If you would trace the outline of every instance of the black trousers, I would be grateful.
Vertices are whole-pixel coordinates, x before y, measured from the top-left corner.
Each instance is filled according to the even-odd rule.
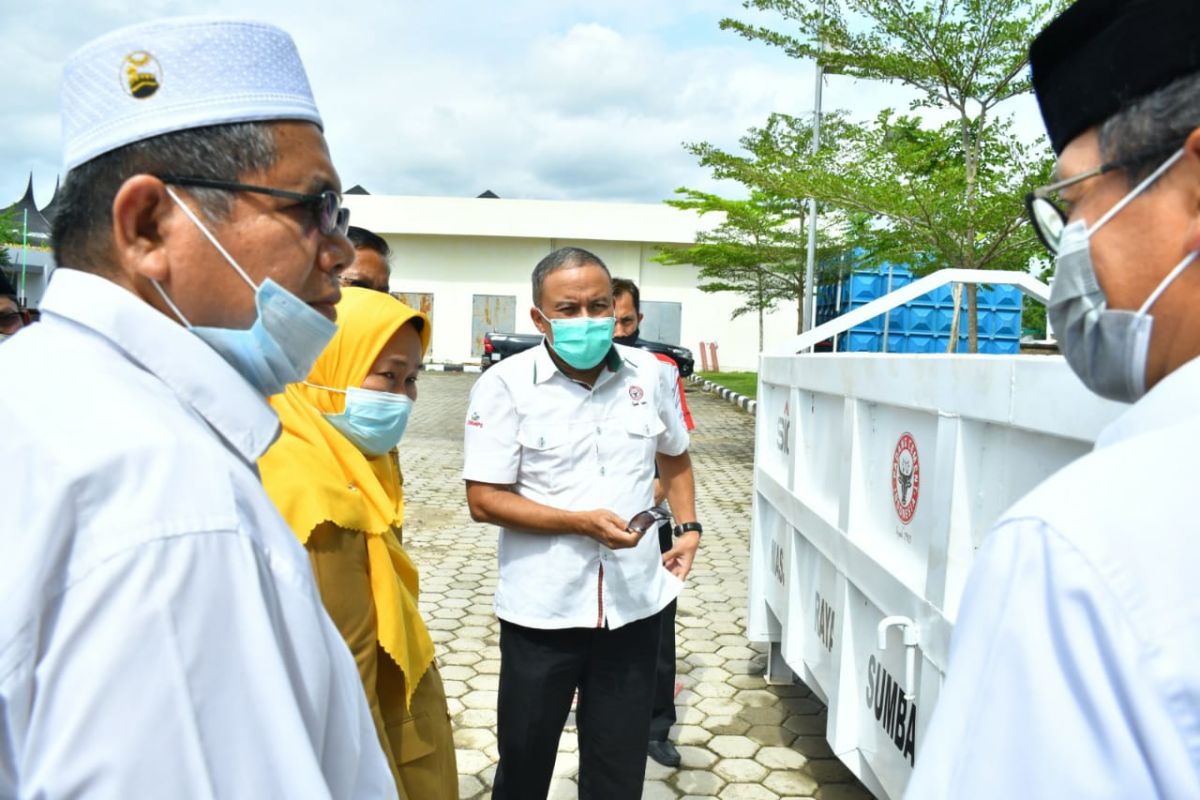
[[[668,738],[670,729],[677,719],[674,688],[676,676],[676,645],[675,624],[677,603],[673,600],[660,614],[661,631],[657,659],[657,666],[652,705],[652,714],[649,735],[649,740],[664,741]],[[673,545],[672,526],[666,523],[658,528],[661,552],[666,553]]]
[[[656,656],[661,625],[658,613],[614,630],[605,628],[531,629],[501,620],[500,648],[501,652],[497,730],[499,757],[492,795],[493,800],[544,800],[548,794],[558,745],[576,688],[580,692],[576,710],[579,746],[579,800],[635,800],[641,797],[646,765],[646,744],[651,712],[651,699],[656,673]]]

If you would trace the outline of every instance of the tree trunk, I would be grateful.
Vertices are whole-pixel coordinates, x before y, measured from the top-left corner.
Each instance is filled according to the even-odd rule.
[[[978,353],[978,309],[977,300],[978,284],[972,284],[967,287],[968,295],[968,352],[973,354]]]
[[[952,290],[953,302],[953,314],[951,322],[950,337],[946,352],[951,353],[956,352],[959,333],[959,322],[961,311],[962,287],[962,283],[955,283]]]

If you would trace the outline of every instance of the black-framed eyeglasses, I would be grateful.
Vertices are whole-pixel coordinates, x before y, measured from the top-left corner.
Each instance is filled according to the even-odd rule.
[[[311,212],[317,228],[322,235],[329,236],[336,232],[342,236],[346,235],[349,224],[349,210],[343,207],[341,197],[333,189],[327,189],[318,194],[309,194],[222,180],[166,174],[156,176],[165,183],[183,186],[189,186],[235,192],[250,192],[293,200],[301,204]]]
[[[1107,162],[1077,175],[1037,188],[1025,195],[1024,203],[1028,217],[1036,234],[1051,255],[1057,255],[1063,230],[1066,226],[1069,216],[1066,210],[1051,198],[1061,190],[1086,180],[1160,156],[1165,156],[1176,150],[1177,146],[1173,145],[1169,147],[1163,147]]]
[[[670,512],[660,506],[656,506],[649,509],[639,512],[628,522],[627,529],[640,535],[645,534],[653,528],[664,522],[669,521],[671,517]]]

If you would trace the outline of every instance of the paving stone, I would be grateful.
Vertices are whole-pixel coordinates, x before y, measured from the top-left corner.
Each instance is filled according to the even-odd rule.
[[[681,766],[685,768],[696,769],[709,769],[717,760],[717,756],[705,748],[685,745],[676,746],[681,756]]]
[[[556,758],[553,775],[557,777],[563,777],[572,778],[577,776],[579,771],[579,759],[577,753],[571,752],[558,752]]]
[[[464,695],[462,698],[464,705],[469,708],[482,709],[496,709],[497,691],[475,690]]]
[[[705,746],[723,758],[752,758],[761,746],[747,737],[735,735],[719,735],[713,737]]]
[[[781,795],[810,795],[818,789],[818,783],[810,776],[799,771],[789,770],[773,771],[762,781],[764,786]]]
[[[726,783],[720,776],[709,770],[680,770],[675,774],[674,785],[688,796],[716,796]]]
[[[459,774],[458,779],[458,792],[460,799],[473,798],[484,791],[484,785],[476,776]]]
[[[755,759],[766,767],[773,770],[798,770],[804,768],[809,760],[801,753],[788,747],[778,746],[767,746],[762,748],[755,754]],[[808,792],[797,792],[803,794]]]
[[[793,742],[792,747],[811,758],[821,758],[832,757],[833,754],[826,740],[823,736],[805,736],[801,735]]]
[[[830,784],[822,786],[816,793],[817,800],[873,800],[872,796],[861,784],[853,783],[844,783],[842,784]]]
[[[675,800],[679,797],[679,793],[674,790],[669,784],[661,780],[651,779],[644,782],[642,794],[642,800]]]
[[[713,771],[725,780],[731,783],[761,783],[769,771],[759,763],[750,758],[728,758],[719,760],[713,767]]]
[[[743,709],[739,716],[743,719],[755,725],[765,725],[769,724],[778,726],[782,724],[787,717],[787,713],[785,709],[775,706],[766,707],[762,706],[751,706]]]
[[[826,759],[815,759],[809,760],[807,767],[808,772],[822,784],[831,783],[852,782],[856,780],[850,770],[837,757]]]
[[[476,675],[467,681],[467,685],[474,689],[480,689],[497,691],[499,682],[498,675],[488,675]]]
[[[486,728],[494,730],[497,720],[497,715],[495,709],[468,709],[457,715],[455,719],[456,725],[468,728]]]
[[[754,741],[766,746],[778,746],[787,747],[796,738],[796,734],[776,725],[756,725],[748,730],[745,735]]]
[[[825,735],[827,728],[827,719],[825,715],[812,715],[808,716],[793,716],[788,718],[783,725],[786,729],[794,732],[798,734],[819,735]]]
[[[481,771],[490,765],[491,761],[481,752],[476,750],[456,748],[456,759],[458,772],[461,774],[473,774]]]
[[[471,652],[455,652],[451,653],[439,653],[438,657],[439,665],[443,664],[450,665],[464,665],[469,666],[477,663],[482,660],[479,654]]]
[[[671,739],[675,744],[687,744],[704,745],[707,741],[713,737],[713,733],[701,726],[688,724],[684,724],[678,726]]]
[[[753,783],[728,784],[721,792],[721,800],[779,800],[779,795],[760,784]]]
[[[706,698],[721,698],[725,699],[732,698],[737,692],[736,688],[724,683],[712,683],[705,681],[698,684],[691,689],[696,695]]]
[[[574,781],[564,778],[554,778],[551,783],[550,789],[548,793],[548,800],[576,800],[578,793],[577,785]]]
[[[459,727],[452,732],[456,748],[476,750],[482,750],[495,741],[495,734],[491,729],[475,728],[465,728]]]

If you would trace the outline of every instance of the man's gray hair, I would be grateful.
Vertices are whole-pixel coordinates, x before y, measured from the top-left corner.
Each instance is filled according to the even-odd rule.
[[[532,295],[534,305],[541,309],[543,287],[546,276],[561,269],[581,267],[591,265],[599,266],[611,280],[611,276],[607,267],[599,257],[584,249],[576,247],[563,247],[554,251],[541,260],[536,266],[532,274]]]
[[[1100,125],[1098,135],[1100,152],[1104,161],[1135,159],[1125,171],[1128,184],[1132,189],[1183,144],[1189,134],[1200,125],[1200,71],[1176,80],[1165,87],[1141,98]]]
[[[83,163],[68,173],[62,188],[51,237],[55,260],[60,265],[100,272],[106,271],[111,241],[113,199],[124,182],[137,174],[170,174],[235,182],[245,175],[271,168],[277,157],[276,141],[270,122],[247,122],[196,128],[164,134],[129,144]],[[189,187],[187,191],[200,205],[203,212],[212,221],[220,221],[231,210],[233,194],[227,191]]]

